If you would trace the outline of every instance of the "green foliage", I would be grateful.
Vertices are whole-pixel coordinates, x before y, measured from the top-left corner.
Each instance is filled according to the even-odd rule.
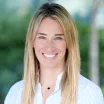
[[[83,21],[82,23],[81,17],[78,21],[78,22],[76,21],[77,26],[79,33],[79,42],[80,48],[81,62],[81,74],[82,74],[88,78],[89,78],[89,72],[88,74],[89,68],[89,50],[90,36],[89,38],[90,34],[90,24]],[[99,47],[99,65],[100,79],[100,85],[102,86],[104,86],[104,69],[103,71],[104,67],[104,28],[100,29],[98,29],[98,33]],[[103,87],[102,88],[104,89]]]
[[[8,13],[6,15],[5,12],[0,12],[3,14],[1,15],[0,16],[0,90],[1,88],[0,95],[0,101],[3,101],[7,93],[12,85],[16,82],[22,78],[23,72],[23,63],[24,53],[25,39],[26,33],[28,26],[28,24],[30,20],[30,15],[32,14],[27,13],[27,14],[22,16],[16,13],[17,12],[13,12],[9,10],[8,9]]]
[[[103,93],[104,95],[104,85],[102,86],[101,87]]]
[[[104,28],[103,28],[101,29],[100,29],[98,33],[99,33],[99,58],[100,72],[101,84],[103,87],[103,93],[104,91]]]
[[[88,77],[88,64],[89,50],[89,38],[90,28],[90,24],[88,23],[83,22],[85,21],[82,22],[81,18],[77,21],[79,22],[76,21],[77,26],[79,34],[79,43],[80,49],[81,63],[81,74],[82,74],[87,77]]]

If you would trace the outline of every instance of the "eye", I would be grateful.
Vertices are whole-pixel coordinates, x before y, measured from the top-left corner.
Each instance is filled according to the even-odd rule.
[[[46,39],[46,37],[42,36],[37,37],[40,39]]]
[[[55,37],[54,40],[63,40],[63,38],[61,37]]]

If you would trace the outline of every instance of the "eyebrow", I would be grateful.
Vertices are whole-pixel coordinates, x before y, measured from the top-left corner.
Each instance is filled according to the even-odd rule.
[[[64,36],[64,34],[55,34],[55,36]]]
[[[42,33],[38,33],[37,34],[42,35],[46,35],[48,34]]]
[[[55,36],[64,36],[64,34],[55,34]],[[42,35],[46,35],[48,34],[42,33],[38,33],[37,34]]]

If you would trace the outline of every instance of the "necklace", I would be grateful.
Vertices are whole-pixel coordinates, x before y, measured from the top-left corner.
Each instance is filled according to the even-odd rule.
[[[50,90],[50,87],[48,87],[47,90]]]

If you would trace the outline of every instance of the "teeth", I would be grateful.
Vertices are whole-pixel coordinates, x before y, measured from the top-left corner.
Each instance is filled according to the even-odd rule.
[[[56,55],[52,55],[44,54],[45,57],[47,57],[51,58],[55,56]]]

